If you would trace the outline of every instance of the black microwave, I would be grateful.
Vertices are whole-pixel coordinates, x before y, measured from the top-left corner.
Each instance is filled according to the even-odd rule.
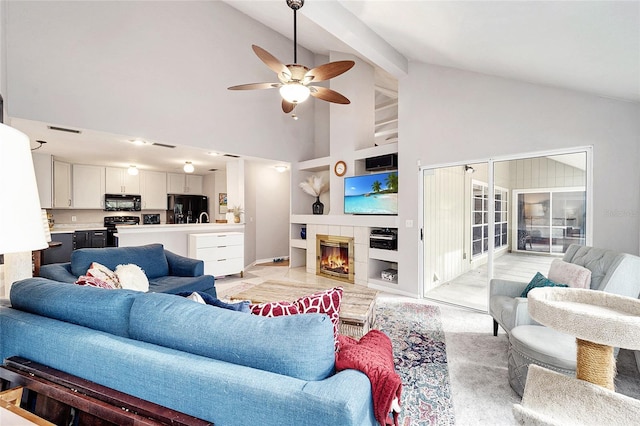
[[[104,211],[141,211],[141,195],[117,194],[105,194],[104,205]]]

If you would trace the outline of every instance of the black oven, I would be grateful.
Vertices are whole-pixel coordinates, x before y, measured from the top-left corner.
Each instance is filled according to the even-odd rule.
[[[140,221],[140,218],[135,216],[108,216],[104,218],[104,225],[107,230],[106,243],[106,247],[118,247],[118,240],[115,234],[117,234],[117,226],[139,225]]]
[[[141,211],[141,195],[117,194],[105,194],[104,211]]]

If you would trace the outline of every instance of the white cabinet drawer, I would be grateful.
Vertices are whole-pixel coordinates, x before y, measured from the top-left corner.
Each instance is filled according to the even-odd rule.
[[[199,248],[208,247],[233,246],[236,245],[243,245],[244,241],[244,237],[242,233],[221,233],[219,234],[204,234],[201,236],[197,235],[197,244]]]
[[[240,245],[234,245],[232,246],[213,247],[203,248],[198,248],[196,254],[196,258],[205,261],[217,261],[222,259],[226,259],[237,258],[243,257],[244,253],[244,248]]]
[[[218,276],[236,274],[242,272],[244,267],[243,263],[243,258],[234,258],[230,259],[215,261],[205,261],[204,266],[204,273],[208,275]]]

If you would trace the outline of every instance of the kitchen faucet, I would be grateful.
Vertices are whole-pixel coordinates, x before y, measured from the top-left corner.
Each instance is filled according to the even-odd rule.
[[[207,212],[203,211],[200,215],[199,218],[199,222],[202,223],[206,223],[204,222],[203,221],[203,214],[206,218],[206,221],[208,224],[209,220],[209,216]]]

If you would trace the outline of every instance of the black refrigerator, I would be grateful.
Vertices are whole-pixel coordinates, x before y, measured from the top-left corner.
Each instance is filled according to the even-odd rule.
[[[192,195],[168,194],[166,223],[170,224],[187,223],[195,223],[196,221],[204,223],[208,222],[208,197],[200,195]],[[204,211],[207,215],[201,215]]]

